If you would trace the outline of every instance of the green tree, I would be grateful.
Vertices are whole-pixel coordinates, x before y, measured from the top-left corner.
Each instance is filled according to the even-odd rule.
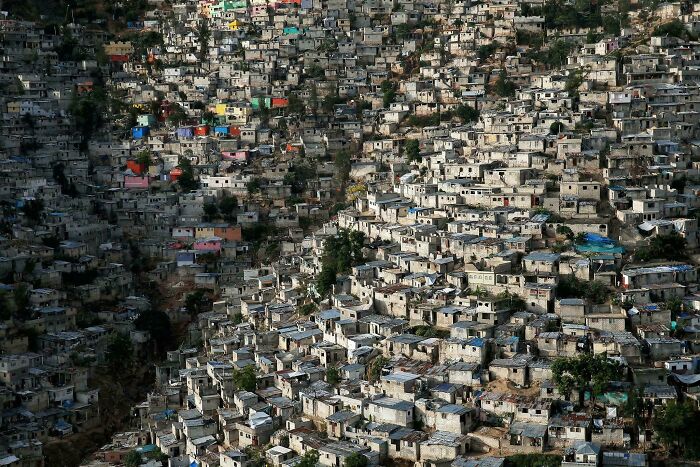
[[[479,111],[467,104],[460,104],[457,108],[455,113],[463,122],[467,122],[478,121],[479,115]]]
[[[208,25],[208,21],[204,19],[200,21],[197,32],[198,40],[200,47],[198,57],[201,62],[205,61],[209,54],[209,43],[211,36],[211,32]]]
[[[5,321],[11,318],[15,310],[15,301],[11,298],[11,294],[5,291],[0,291],[0,321]]]
[[[161,355],[173,345],[173,337],[170,317],[164,311],[153,309],[140,313],[134,322],[134,327],[139,330],[148,332],[156,350],[156,353]]]
[[[180,125],[183,121],[187,120],[188,116],[186,111],[180,104],[174,102],[169,105],[167,121],[172,125],[176,126]]]
[[[42,199],[33,199],[25,202],[22,207],[22,212],[28,219],[31,223],[36,224],[41,220],[41,216],[44,209],[44,203]]]
[[[143,150],[138,152],[136,156],[136,161],[143,167],[147,169],[152,163],[152,156],[150,150],[146,149]]]
[[[247,183],[246,187],[249,194],[255,194],[260,192],[261,190],[262,182],[260,178],[253,178],[252,180]]]
[[[421,160],[420,153],[419,141],[415,139],[408,139],[405,144],[404,151],[408,162],[416,162]]]
[[[550,43],[546,51],[537,53],[537,54],[534,58],[539,61],[550,67],[560,67],[564,65],[573,47],[573,43],[567,40],[557,39]]]
[[[496,50],[498,46],[498,42],[494,42],[489,44],[480,46],[477,50],[477,56],[482,62],[493,55]]]
[[[236,390],[242,390],[250,392],[254,392],[257,387],[257,379],[254,365],[249,365],[241,369],[234,369],[233,374],[233,380]]]
[[[606,285],[599,281],[583,281],[573,276],[561,276],[557,285],[556,291],[558,298],[583,298],[598,304],[604,303],[610,298],[611,292]]]
[[[687,259],[687,243],[686,239],[674,231],[668,234],[657,235],[651,238],[649,245],[638,248],[634,255],[636,260],[643,261],[647,261],[655,259],[661,259],[677,261],[681,261]]]
[[[592,399],[603,393],[610,382],[618,379],[621,375],[621,365],[608,359],[606,354],[593,355],[588,353],[583,353],[573,357],[565,357],[557,358],[552,364],[553,381],[562,395],[568,396],[574,390],[579,391],[579,404],[583,405],[584,392],[590,391]]]
[[[498,95],[502,97],[511,97],[515,96],[515,84],[511,81],[507,79],[507,75],[505,70],[501,70],[497,79],[494,86],[494,92]]]
[[[188,294],[185,298],[184,303],[185,308],[189,314],[194,315],[201,313],[207,309],[210,302],[205,296],[204,290],[198,289],[193,292]]]
[[[567,239],[572,240],[574,239],[574,234],[572,230],[572,229],[567,226],[563,225],[559,225],[556,229],[556,233],[562,235],[564,235]]]
[[[203,217],[205,222],[211,222],[219,216],[219,209],[216,203],[204,203],[203,208]]]
[[[215,113],[209,110],[207,110],[202,113],[201,118],[201,122],[204,124],[212,125],[215,121]]]
[[[136,450],[132,450],[123,458],[123,462],[125,467],[139,467],[142,462],[142,457],[140,453]]]
[[[448,120],[452,118],[452,112],[448,112],[436,113],[438,112],[427,115],[411,115],[405,120],[409,125],[422,128],[428,126],[435,126],[439,125],[442,120]]]
[[[307,188],[309,181],[317,178],[317,169],[315,164],[302,162],[300,163],[296,163],[289,168],[289,172],[284,176],[284,183],[291,186],[292,195],[301,195]],[[341,161],[336,161],[336,168]],[[341,159],[343,156],[341,153]]]
[[[653,35],[656,36],[668,36],[682,38],[688,38],[692,36],[682,21],[678,19],[675,19],[670,22],[660,25],[654,30]]]
[[[124,371],[130,367],[133,353],[133,347],[130,339],[128,335],[119,333],[113,337],[106,350],[106,361],[109,367],[114,371]]]
[[[104,118],[107,114],[106,110],[107,97],[100,86],[95,85],[92,91],[78,95],[77,93],[73,93],[68,109],[73,119],[74,124],[81,136],[81,149],[87,148],[87,143],[93,135],[104,123]]]
[[[398,42],[408,37],[412,32],[410,24],[403,23],[395,26],[394,31],[395,41]]]
[[[61,187],[61,192],[67,194],[70,190],[70,183],[68,179],[65,174],[65,164],[61,162],[56,162],[52,167],[52,177]]]
[[[238,201],[236,197],[230,196],[225,196],[220,200],[218,208],[223,217],[226,221],[231,222],[235,220],[235,212],[238,206]]]
[[[521,45],[526,45],[538,49],[543,45],[544,41],[544,34],[538,33],[522,30],[516,30],[516,44]]]
[[[325,78],[325,73],[324,69],[320,66],[316,64],[312,64],[306,71],[306,75],[311,78],[317,80],[319,80]]]
[[[29,289],[27,285],[22,283],[16,286],[13,291],[14,309],[17,316],[25,319],[29,317],[30,308],[29,295]]]
[[[330,94],[323,98],[321,105],[322,110],[327,113],[332,113],[337,105],[344,103],[346,100],[340,97],[336,94]]]
[[[333,290],[333,287],[336,283],[337,275],[337,271],[334,265],[323,265],[320,273],[317,280],[316,285],[316,290],[321,297],[324,298],[328,296]]]
[[[359,453],[355,452],[346,458],[344,465],[346,467],[365,467],[368,465],[368,461],[367,457]]]
[[[419,326],[414,331],[417,336],[425,337],[428,338],[432,338],[437,336],[437,332],[435,328],[431,326]]]
[[[326,381],[330,384],[334,385],[340,382],[340,375],[338,369],[334,367],[329,367],[326,371]]]
[[[298,309],[299,313],[303,316],[307,316],[317,311],[318,307],[312,302],[301,305]]]
[[[183,171],[177,182],[180,187],[183,191],[187,192],[198,189],[200,184],[198,180],[195,179],[192,165],[189,159],[185,157],[180,157],[178,163],[179,168]]]
[[[677,297],[673,297],[665,302],[665,308],[671,312],[671,321],[675,321],[680,313],[683,311],[684,305],[683,301]]]
[[[361,263],[364,261],[362,250],[366,236],[362,233],[357,231],[350,231],[346,229],[342,229],[335,235],[327,238],[324,243],[324,253],[321,261],[322,265],[322,269],[319,275],[316,283],[317,291],[321,297],[325,297],[332,291],[332,287],[335,283],[337,274],[347,273],[351,267]]]
[[[396,93],[398,85],[394,81],[386,80],[381,83],[381,86],[380,86],[383,98],[383,107],[388,108],[391,103],[395,102],[396,97]]]
[[[303,101],[295,94],[290,94],[288,98],[288,102],[287,109],[288,113],[293,114],[298,114],[303,112],[305,107]]]
[[[695,459],[700,458],[700,440],[696,432],[698,419],[700,419],[700,412],[697,411],[691,401],[682,402],[671,401],[664,407],[656,409],[653,421],[653,427],[656,434],[660,440],[668,450],[675,454],[679,454],[683,457],[690,459]]]
[[[313,116],[314,115],[315,116],[318,110],[318,104],[319,106],[318,97],[318,91],[317,87],[315,83],[313,83],[310,88],[309,95],[309,104],[311,108]]]
[[[565,130],[565,126],[562,122],[558,121],[555,121],[550,125],[549,132],[550,135],[556,135],[560,133]]]
[[[678,191],[678,193],[683,194],[684,192],[685,187],[687,183],[687,180],[685,176],[681,176],[680,178],[675,179],[671,181],[670,186],[673,190],[674,189]]]
[[[615,14],[605,15],[602,20],[605,33],[614,35],[615,36],[619,36],[621,32],[621,19],[619,15]]]
[[[578,97],[579,93],[578,89],[584,81],[585,76],[583,71],[580,69],[568,74],[565,84],[565,89],[571,96]]]
[[[305,453],[301,458],[300,462],[297,463],[295,467],[316,467],[317,463],[318,463],[319,457],[318,451],[314,450],[310,450]]]
[[[629,391],[627,400],[625,402],[622,408],[623,415],[634,419],[638,426],[642,425],[645,415],[645,404],[643,398],[643,388],[636,388]]]
[[[378,381],[381,377],[383,368],[388,364],[388,360],[383,356],[379,355],[371,363],[368,369],[368,379],[372,382]]]
[[[338,152],[335,156],[334,164],[338,178],[342,186],[343,186],[348,182],[350,175],[352,164],[350,154],[348,151],[343,150]]]

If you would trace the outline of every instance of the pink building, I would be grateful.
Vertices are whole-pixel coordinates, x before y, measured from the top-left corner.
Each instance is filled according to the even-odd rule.
[[[149,181],[150,181],[148,177],[134,176],[124,176],[124,187],[131,189],[148,189],[149,185]]]
[[[211,252],[217,252],[217,253],[221,251],[221,238],[217,237],[210,237],[210,238],[199,240],[193,244],[193,248],[198,251]]]
[[[248,150],[240,150],[236,151],[230,151],[222,152],[222,158],[228,160],[239,162],[245,162],[248,160],[249,152]]]

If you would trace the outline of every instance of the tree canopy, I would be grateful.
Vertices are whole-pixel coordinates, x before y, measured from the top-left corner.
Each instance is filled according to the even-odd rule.
[[[156,348],[156,352],[161,353],[170,348],[173,342],[173,337],[171,323],[169,316],[163,311],[154,309],[140,313],[134,322],[134,325],[136,329],[148,332]]]
[[[420,154],[419,141],[415,139],[407,139],[405,145],[404,150],[406,157],[409,162],[416,162],[420,160]]]
[[[338,369],[334,367],[329,367],[326,371],[326,381],[330,384],[334,385],[341,381],[340,380],[340,375]]]
[[[194,174],[192,165],[188,158],[184,157],[179,157],[178,165],[182,172],[177,182],[182,190],[188,192],[199,188],[199,182],[194,178]]]
[[[296,464],[296,467],[315,467],[318,462],[319,458],[319,453],[315,450],[310,450],[301,457],[301,461]]]
[[[257,381],[255,369],[254,365],[249,365],[239,370],[234,368],[233,375],[233,381],[235,386],[237,390],[242,390],[250,392],[254,392],[257,387]]]
[[[587,299],[594,303],[604,303],[609,299],[612,292],[606,285],[599,281],[583,281],[574,276],[562,276],[559,280],[556,290],[558,298],[580,298]]]
[[[621,376],[621,366],[617,363],[609,360],[605,354],[594,355],[587,353],[582,353],[574,357],[562,357],[555,360],[552,365],[553,380],[561,394],[567,396],[574,390],[579,390],[579,402],[583,402],[583,395],[584,391],[590,391],[592,397],[602,394],[610,382],[615,380]]]
[[[224,196],[219,202],[218,209],[221,214],[226,221],[230,222],[235,221],[235,212],[238,206],[238,201],[236,197],[232,196]]]
[[[81,136],[81,149],[87,148],[87,142],[99,128],[103,125],[107,109],[106,104],[108,100],[102,87],[95,85],[92,91],[80,94],[74,93],[71,99],[68,110],[72,117],[76,128]]]
[[[700,439],[695,431],[700,414],[695,408],[691,401],[687,401],[683,403],[672,401],[664,407],[657,409],[653,421],[653,427],[656,434],[667,449],[684,457],[690,459],[696,459],[700,458]]]
[[[381,376],[382,370],[388,361],[385,357],[380,355],[373,360],[369,366],[368,371],[368,379],[371,381],[377,381]]]
[[[123,462],[125,467],[139,467],[143,460],[141,455],[137,450],[132,450],[124,456]]]
[[[335,156],[334,164],[336,169],[338,178],[342,186],[349,181],[352,164],[350,153],[344,150],[338,152]]]
[[[392,81],[386,80],[381,83],[381,89],[383,100],[383,107],[388,108],[391,103],[395,102],[397,87],[398,89],[397,83]]]
[[[193,292],[186,295],[184,301],[184,306],[188,313],[195,315],[208,310],[211,303],[211,301],[206,295],[204,289],[198,289]]]
[[[129,368],[133,354],[133,347],[130,339],[128,335],[119,333],[113,337],[106,350],[106,361],[110,368],[116,371],[123,371]]]
[[[367,457],[361,454],[355,452],[348,456],[345,461],[344,466],[347,467],[365,467],[368,465],[368,461]]]
[[[640,247],[635,253],[635,259],[641,261],[648,261],[656,259],[660,259],[680,261],[687,258],[687,243],[686,239],[674,231],[668,234],[657,235],[651,238],[649,245]]]
[[[479,117],[480,113],[479,111],[467,104],[460,104],[456,109],[455,113],[462,121],[467,122],[477,121]]]
[[[33,223],[37,223],[41,219],[41,215],[44,209],[44,203],[42,199],[33,199],[25,202],[22,207],[22,211],[25,216]]]
[[[510,97],[515,96],[516,87],[514,83],[508,79],[505,71],[501,70],[497,79],[494,85],[494,92],[498,95],[502,97]]]
[[[352,266],[359,264],[364,261],[362,250],[364,245],[365,237],[364,233],[357,231],[350,231],[346,229],[341,229],[337,234],[326,239],[324,245],[324,253],[322,259],[322,270],[318,277],[316,285],[317,291],[321,297],[325,297],[332,291],[332,287],[336,281],[337,274],[348,272]]]

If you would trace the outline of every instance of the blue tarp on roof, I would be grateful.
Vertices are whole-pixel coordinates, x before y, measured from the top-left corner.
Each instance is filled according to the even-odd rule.
[[[600,234],[590,233],[585,233],[584,237],[586,242],[591,243],[609,244],[613,244],[616,243],[612,240],[604,236],[598,235]]]
[[[580,253],[586,253],[584,252],[595,253],[624,254],[625,250],[623,247],[616,245],[614,240],[594,233],[585,233],[584,240],[585,238],[585,243],[575,246],[575,250]]]
[[[143,453],[146,453],[153,452],[157,449],[158,449],[156,445],[152,444],[147,444],[136,449],[139,451]]]
[[[72,426],[71,424],[62,419],[60,420],[59,420],[54,424],[54,428],[58,430],[66,430],[71,428]]]

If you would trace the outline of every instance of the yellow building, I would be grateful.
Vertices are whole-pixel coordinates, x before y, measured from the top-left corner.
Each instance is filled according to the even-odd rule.
[[[116,41],[114,42],[110,42],[104,45],[104,50],[107,55],[129,55],[134,53],[134,48],[131,42],[127,41]]]

